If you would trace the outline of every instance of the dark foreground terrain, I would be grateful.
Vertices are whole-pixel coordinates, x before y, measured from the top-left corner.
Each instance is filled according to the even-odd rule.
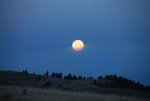
[[[104,87],[98,86],[95,84],[95,80],[91,79],[73,80],[66,80],[59,78],[48,77],[39,75],[25,73],[21,72],[5,71],[0,71],[0,101],[6,100],[15,101],[22,101],[20,100],[27,101],[33,100],[40,101],[46,101],[48,100],[53,101],[57,101],[61,99],[61,101],[71,101],[69,100],[76,101],[101,101],[99,100],[108,101],[146,101],[150,100],[150,92],[148,91],[138,89],[120,88]],[[110,80],[106,80],[102,79],[103,80],[96,80],[96,82],[102,82],[100,83],[106,82],[110,82]]]
[[[136,97],[120,96],[116,95],[102,94],[91,93],[83,92],[72,92],[56,90],[48,90],[44,89],[30,88],[16,87],[0,86],[0,101],[149,101],[149,99],[140,98]]]

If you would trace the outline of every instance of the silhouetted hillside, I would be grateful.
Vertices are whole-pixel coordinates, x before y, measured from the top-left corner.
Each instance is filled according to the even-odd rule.
[[[107,75],[104,77],[100,76],[96,79],[95,79],[92,77],[88,77],[78,76],[70,74],[63,76],[63,74],[61,73],[55,73],[49,74],[48,70],[44,75],[38,75],[34,73],[33,74],[29,74],[26,69],[22,72],[6,71],[0,71],[0,85],[10,86],[27,87],[37,88],[46,89],[53,89],[69,91],[82,91],[98,93],[103,94],[113,94],[120,95],[133,96],[150,98],[150,88],[149,86],[145,86],[141,84],[120,76],[118,77],[115,75]]]

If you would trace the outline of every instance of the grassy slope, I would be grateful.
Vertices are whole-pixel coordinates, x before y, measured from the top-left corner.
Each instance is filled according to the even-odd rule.
[[[139,98],[131,97],[122,96],[110,95],[103,95],[91,93],[82,92],[69,92],[65,91],[51,90],[45,90],[33,88],[26,88],[27,90],[27,96],[24,92],[24,88],[15,87],[5,86],[0,86],[0,101],[150,101],[148,100]]]
[[[135,97],[148,98],[150,99],[150,92],[144,91],[133,89],[117,88],[113,88],[97,87],[97,86],[93,84],[94,80],[66,80],[53,78],[47,77],[42,77],[39,81],[38,78],[41,75],[26,74],[21,72],[5,71],[0,71],[0,85],[4,85],[20,87],[26,87],[35,88],[54,89],[66,91],[74,91],[91,92],[101,94],[112,94],[120,96],[126,96]],[[47,84],[48,83],[46,82],[50,82],[50,84]],[[103,82],[104,80],[100,81]],[[47,85],[45,86],[44,86],[45,84]]]

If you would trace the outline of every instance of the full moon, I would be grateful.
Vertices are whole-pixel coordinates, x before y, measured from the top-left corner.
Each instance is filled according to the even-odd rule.
[[[81,51],[84,47],[84,43],[80,40],[75,40],[74,42],[73,40],[72,47],[75,51]]]

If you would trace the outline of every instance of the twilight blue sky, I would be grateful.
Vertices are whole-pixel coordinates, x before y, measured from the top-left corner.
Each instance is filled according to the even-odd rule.
[[[61,72],[65,74],[70,73],[79,74],[77,75],[95,76],[109,74],[114,74],[121,75],[130,79],[146,84],[150,84],[150,0],[0,0],[0,70],[14,70],[21,71],[26,68],[30,72],[34,72],[43,74],[47,70],[50,72]],[[82,52],[77,52],[73,51],[71,47],[73,41],[78,39],[82,40],[85,44],[85,48]]]

